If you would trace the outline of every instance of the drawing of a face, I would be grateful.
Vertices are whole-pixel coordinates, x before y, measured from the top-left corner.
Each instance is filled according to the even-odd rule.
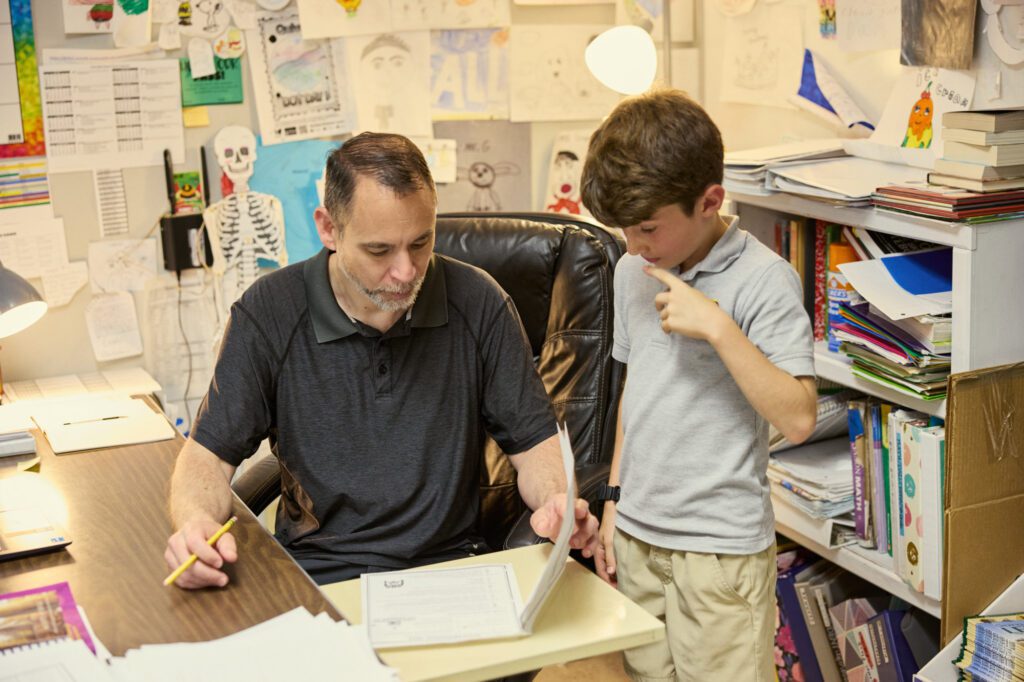
[[[362,53],[361,59],[367,82],[372,84],[374,98],[372,106],[373,115],[378,130],[393,130],[395,125],[394,120],[399,113],[397,105],[401,99],[401,89],[408,80],[408,73],[411,53],[407,44],[392,34],[382,34],[368,44]]]
[[[577,155],[571,151],[564,150],[557,152],[552,184],[552,192],[556,198],[572,198],[577,192],[577,187],[579,160]]]
[[[355,17],[362,0],[337,0],[338,4],[345,10],[348,17]]]
[[[921,97],[914,105],[908,121],[908,127],[919,139],[925,130],[931,128],[933,115],[933,103],[929,92],[927,90],[921,93]]]
[[[254,134],[247,128],[240,126],[228,126],[221,129],[215,137],[214,144],[219,165],[234,185],[236,192],[243,192],[248,190],[248,180],[252,176],[254,163],[256,159],[256,146]]]
[[[476,162],[471,165],[469,169],[468,176],[470,181],[475,187],[482,188],[487,188],[492,186],[496,179],[496,174],[494,168],[489,164],[482,162]]]

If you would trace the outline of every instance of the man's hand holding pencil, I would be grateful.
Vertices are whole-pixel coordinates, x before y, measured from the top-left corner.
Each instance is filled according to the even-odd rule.
[[[236,517],[232,517],[224,524],[219,526],[212,518],[186,522],[174,535],[169,538],[165,556],[168,567],[173,571],[164,581],[165,585],[176,584],[182,588],[193,589],[211,586],[224,587],[230,579],[222,569],[225,563],[234,563],[237,559],[237,547],[234,537],[227,532],[236,521]]]

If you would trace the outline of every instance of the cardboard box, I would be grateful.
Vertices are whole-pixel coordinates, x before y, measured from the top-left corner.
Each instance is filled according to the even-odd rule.
[[[964,618],[980,613],[1024,571],[1024,362],[955,374],[950,377],[947,407],[946,438],[945,535],[942,610],[942,641],[947,644],[962,628]]]

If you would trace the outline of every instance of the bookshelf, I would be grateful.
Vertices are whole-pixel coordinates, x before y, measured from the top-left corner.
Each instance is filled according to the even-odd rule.
[[[1024,306],[1019,302],[1024,292],[1024,219],[979,225],[968,225],[895,214],[870,208],[843,207],[783,193],[763,197],[730,192],[729,198],[736,204],[741,226],[756,233],[759,225],[771,225],[780,216],[810,218],[923,240],[953,248],[953,272],[952,373],[957,373],[1024,361]],[[821,523],[804,515],[773,495],[778,531],[836,564],[934,616],[941,617],[944,602],[925,597],[908,586],[893,572],[891,558],[876,551],[853,546],[831,549]],[[819,376],[898,405],[945,418],[948,401],[926,401],[854,375],[845,356],[828,351],[824,342],[815,346],[815,367]],[[947,486],[945,498],[948,509],[951,492]],[[990,548],[994,558],[1000,548]],[[946,486],[958,484],[951,478]]]

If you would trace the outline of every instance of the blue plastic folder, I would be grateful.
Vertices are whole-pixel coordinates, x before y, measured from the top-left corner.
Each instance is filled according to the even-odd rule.
[[[952,291],[952,248],[946,247],[938,249],[889,256],[885,256],[881,260],[892,277],[903,289],[914,295],[931,294]]]

